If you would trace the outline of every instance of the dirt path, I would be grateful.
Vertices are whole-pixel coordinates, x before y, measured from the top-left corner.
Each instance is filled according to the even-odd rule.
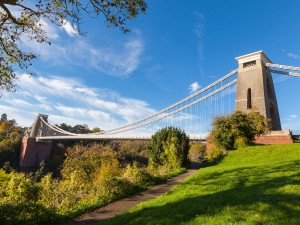
[[[68,221],[64,221],[58,225],[91,225],[101,221],[105,219],[110,218],[127,210],[133,207],[142,202],[155,198],[169,190],[176,185],[197,171],[197,169],[190,169],[185,173],[177,176],[169,180],[165,183],[155,186],[148,190],[144,191],[132,196],[120,200],[109,204],[90,213],[85,214],[78,218]]]

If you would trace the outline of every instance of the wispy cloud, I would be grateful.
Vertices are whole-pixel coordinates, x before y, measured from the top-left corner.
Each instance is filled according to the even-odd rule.
[[[110,114],[96,110],[88,109],[87,108],[73,107],[66,106],[59,104],[58,103],[55,107],[58,111],[62,113],[66,116],[79,119],[87,117],[96,118],[101,118],[106,121],[111,119]]]
[[[294,59],[300,59],[300,55],[290,52],[286,54],[288,55],[287,56]]]
[[[299,116],[296,114],[291,114],[281,119],[282,121],[282,128],[284,129],[299,130],[300,125],[299,118],[298,120]]]
[[[46,25],[48,31],[53,40],[51,45],[37,43],[28,41],[24,42],[27,48],[38,54],[43,61],[46,61],[56,66],[74,66],[83,68],[96,70],[112,76],[121,77],[127,76],[137,69],[140,63],[140,59],[144,48],[144,44],[140,34],[137,32],[128,39],[122,43],[118,42],[114,43],[100,45],[95,46],[85,39],[82,38],[74,34],[78,31],[70,29],[73,27],[69,23],[62,28],[67,32],[69,36],[76,36],[76,38],[70,38],[67,44],[63,43],[59,38],[58,34],[53,31],[50,25]]]
[[[76,27],[74,28],[69,21],[63,20],[62,28],[65,30],[68,35],[72,37],[77,36],[79,35],[76,29]]]
[[[197,46],[198,50],[198,54],[200,58],[200,60],[203,60],[204,58],[204,51],[203,40],[205,32],[204,17],[204,15],[199,12],[194,12],[195,17],[197,21],[196,25],[194,27],[193,31],[195,34],[198,40]]]
[[[17,120],[22,126],[29,126],[33,123],[34,118],[37,113],[43,113],[50,114],[51,120],[59,119],[56,123],[68,122],[72,125],[85,123],[92,127],[98,126],[103,129],[107,129],[114,128],[147,116],[155,112],[147,102],[141,100],[128,98],[122,96],[118,93],[108,89],[93,88],[82,84],[82,81],[75,78],[67,78],[59,76],[43,77],[30,77],[25,74],[21,74],[19,83],[20,89],[15,93],[5,93],[0,100],[1,109]],[[27,118],[32,116],[32,121]]]
[[[82,46],[77,50],[85,61],[93,68],[100,71],[110,75],[117,76],[117,77],[126,76],[133,72],[138,66],[140,62],[140,57],[143,50],[143,41],[139,38],[135,38],[124,43],[118,48],[114,47],[104,48],[94,48],[85,42],[77,43]]]
[[[202,87],[197,83],[199,82],[195,82],[193,83],[189,86],[190,93],[194,93],[195,92]]]
[[[195,11],[194,14],[196,21],[193,31],[197,38],[197,48],[199,60],[199,64],[198,66],[201,76],[204,76],[204,70],[202,64],[202,60],[204,60],[204,40],[205,32],[204,15],[199,12]]]
[[[59,35],[56,28],[53,24],[49,23],[47,23],[44,19],[40,19],[40,24],[41,22],[42,27],[46,33],[47,37],[51,40],[55,40],[59,39]]]
[[[289,114],[289,119],[297,119],[298,117],[298,115],[294,114],[290,115]]]
[[[75,28],[67,21],[65,21],[61,28],[48,22],[44,19],[39,20],[51,43],[51,46],[47,43],[40,43],[30,40],[25,34],[22,38],[22,46],[26,51],[30,51],[38,55],[42,61],[46,61],[50,65],[65,67],[80,67],[80,69],[101,71],[104,74],[119,77],[126,77],[138,68],[144,47],[144,43],[142,37],[142,32],[138,30],[134,30],[129,37],[122,39],[122,41],[112,40],[100,42],[93,42],[80,36]],[[62,32],[66,32],[69,37],[61,38]]]

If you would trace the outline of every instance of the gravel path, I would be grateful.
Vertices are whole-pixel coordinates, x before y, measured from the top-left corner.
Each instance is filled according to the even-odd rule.
[[[60,223],[57,225],[91,225],[101,221],[105,219],[110,218],[127,210],[133,207],[142,202],[155,198],[169,190],[176,185],[197,171],[197,169],[190,169],[185,173],[172,178],[165,183],[155,186],[148,190],[144,191],[132,196],[120,200],[109,204],[92,212],[83,215],[78,218]]]

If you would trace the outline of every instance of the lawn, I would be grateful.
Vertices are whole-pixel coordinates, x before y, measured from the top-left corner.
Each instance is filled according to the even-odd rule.
[[[257,225],[264,224],[281,224],[283,225],[300,224],[300,144],[295,144],[291,145],[277,145],[249,147],[230,152],[228,156],[217,162],[210,163],[204,166],[195,174],[163,195],[155,199],[142,203],[128,211],[111,219],[103,221],[98,225],[113,224],[120,224],[155,225],[160,224],[164,225],[169,224],[239,224],[253,224]]]

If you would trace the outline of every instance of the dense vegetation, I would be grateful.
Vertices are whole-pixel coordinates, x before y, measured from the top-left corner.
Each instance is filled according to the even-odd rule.
[[[19,159],[19,152],[23,130],[25,130],[16,125],[16,121],[14,120],[8,120],[7,116],[5,113],[1,115],[0,124],[0,168],[4,167],[5,170],[9,171],[13,168],[17,168],[18,167]]]
[[[51,160],[45,163],[41,163],[41,167],[37,171],[27,174],[14,171],[5,171],[0,168],[0,224],[47,224],[70,217],[77,216],[88,210],[105,205],[110,202],[141,190],[145,189],[170,177],[185,171],[181,166],[187,161],[187,153],[189,145],[187,136],[180,130],[173,128],[169,128],[158,132],[154,137],[158,137],[160,133],[164,133],[167,138],[162,142],[166,163],[155,167],[151,162],[148,167],[147,147],[149,150],[155,141],[151,140],[150,144],[146,141],[121,141],[123,142],[112,141],[100,143],[59,143],[53,151]],[[62,157],[62,152],[66,153]]]
[[[149,187],[167,178],[169,174],[164,174],[152,173],[144,166],[137,162],[130,163],[122,154],[113,150],[109,145],[95,144],[90,146],[76,145],[67,149],[66,156],[61,172],[61,179],[53,178],[52,174],[43,175],[39,169],[37,172],[29,174],[14,172],[7,173],[0,169],[0,224],[43,224],[53,222],[68,217],[73,217],[80,214],[85,211],[93,208],[102,206],[113,200],[123,197]],[[185,170],[179,169],[171,171],[175,175]]]
[[[112,225],[123,224],[139,225],[196,224],[233,224],[246,225],[244,224],[296,225],[300,224],[300,178],[299,174],[300,168],[300,144],[294,144],[292,145],[279,145],[247,147],[232,151],[221,161],[209,163],[202,167],[197,173],[174,188],[170,191],[155,199],[140,204],[136,207],[114,218],[103,221],[99,224],[104,225],[108,224]]]

